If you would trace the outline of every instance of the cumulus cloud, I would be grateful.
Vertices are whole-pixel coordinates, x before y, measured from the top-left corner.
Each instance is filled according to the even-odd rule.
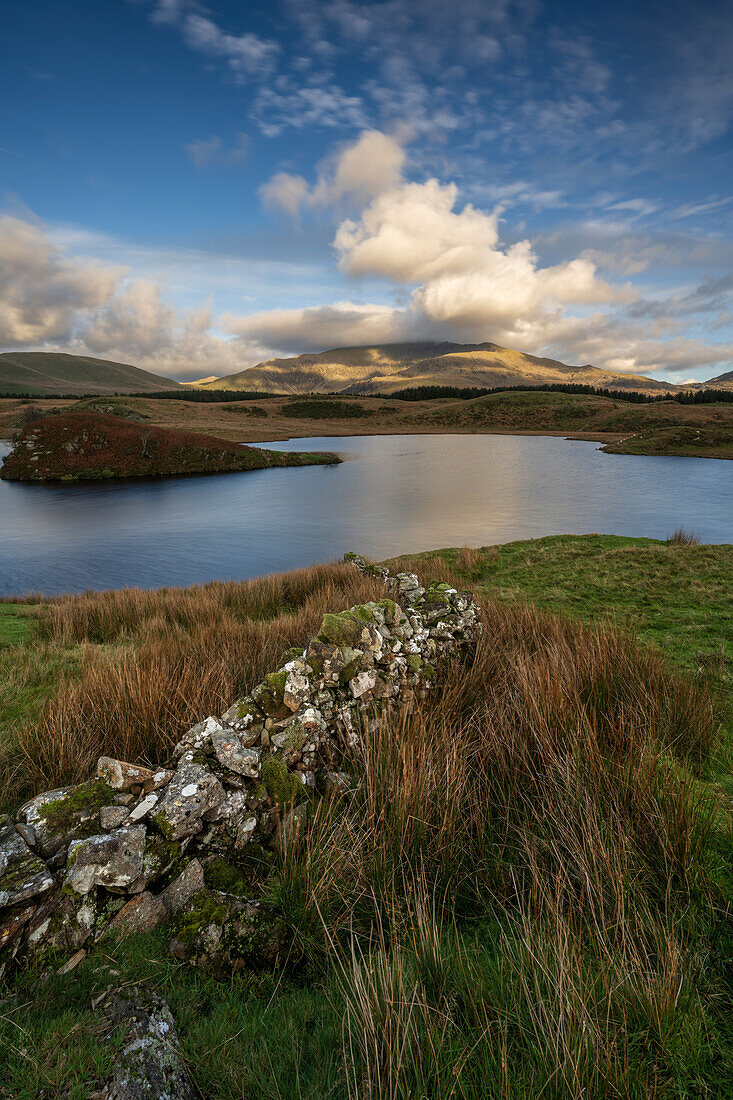
[[[396,187],[402,180],[402,173],[406,160],[406,153],[399,137],[374,130],[369,130],[361,133],[355,142],[349,144],[322,166],[315,184],[311,188],[304,177],[283,172],[277,173],[260,188],[260,196],[267,209],[279,208],[294,217],[304,206],[331,206],[345,199],[362,206],[386,190]]]
[[[181,312],[165,302],[162,288],[152,280],[130,279],[127,269],[69,255],[40,223],[4,214],[0,219],[0,347],[66,350],[134,363],[152,370],[186,379],[212,373],[230,373],[256,362],[268,350],[255,344],[222,338],[212,331],[215,322],[210,307]]]
[[[6,345],[19,345],[69,337],[79,313],[95,309],[107,301],[115,289],[123,273],[121,268],[79,261],[68,257],[50,241],[42,226],[8,215],[0,217],[0,342]]]

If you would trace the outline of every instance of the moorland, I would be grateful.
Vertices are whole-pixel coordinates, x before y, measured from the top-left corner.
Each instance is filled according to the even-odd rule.
[[[283,968],[222,975],[175,961],[162,930],[103,945],[66,977],[48,969],[20,974],[5,990],[0,1031],[7,1055],[0,1080],[12,1097],[90,1096],[120,1045],[95,1006],[109,986],[155,988],[175,1010],[183,1057],[203,1095],[214,1097],[489,1097],[724,1096],[732,1064],[730,955],[731,697],[733,552],[731,546],[702,546],[680,531],[667,542],[599,536],[563,536],[503,546],[424,553],[392,564],[471,588],[482,603],[484,634],[475,655],[441,671],[438,689],[413,709],[384,721],[353,762],[362,781],[351,799],[322,803],[302,846],[284,853],[246,852],[241,867],[228,868],[227,889],[247,894],[256,876],[264,903],[282,912],[292,943]],[[318,627],[322,613],[378,596],[378,581],[343,565],[326,565],[254,581],[145,592],[134,590],[0,604],[0,683],[6,703],[2,749],[3,802],[11,810],[28,791],[83,777],[100,752],[153,762],[164,759],[183,728],[206,713],[219,713]]]

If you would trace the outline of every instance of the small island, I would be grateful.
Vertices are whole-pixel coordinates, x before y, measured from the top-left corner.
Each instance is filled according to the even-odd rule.
[[[114,415],[85,411],[55,414],[31,422],[20,431],[0,470],[0,477],[7,480],[44,482],[51,481],[69,482],[150,477],[173,477],[186,475],[243,471],[279,467],[334,464],[340,461],[334,453],[282,452],[241,445],[215,436],[150,426]]]

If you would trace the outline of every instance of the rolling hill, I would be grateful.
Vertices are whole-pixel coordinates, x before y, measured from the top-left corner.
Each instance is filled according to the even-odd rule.
[[[644,376],[611,372],[590,366],[570,366],[551,359],[537,357],[489,343],[474,344],[436,343],[424,342],[335,349],[321,353],[271,359],[236,374],[201,383],[204,389],[237,389],[289,394],[316,392],[338,392],[350,394],[388,394],[404,388],[431,385],[466,387],[488,387],[552,383],[580,383],[603,387],[653,392],[676,391],[679,387]]]
[[[8,352],[0,354],[0,394],[32,393],[36,395],[141,393],[180,388],[180,384],[167,377],[159,376],[132,365],[72,354],[49,352]]]
[[[690,389],[710,389],[729,390],[733,393],[733,371],[729,371],[718,376],[701,383],[696,383],[689,386]]]

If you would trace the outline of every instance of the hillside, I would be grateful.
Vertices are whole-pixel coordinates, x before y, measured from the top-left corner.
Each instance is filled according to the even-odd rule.
[[[334,349],[323,353],[268,360],[244,371],[200,384],[207,389],[237,389],[293,394],[312,392],[341,392],[355,394],[386,394],[411,386],[431,385],[488,387],[563,382],[581,383],[604,387],[641,390],[647,392],[677,391],[677,386],[642,376],[616,373],[589,366],[569,366],[558,361],[529,355],[491,343],[467,344],[423,342]]]
[[[132,365],[78,355],[49,352],[8,352],[0,354],[0,394],[31,393],[35,395],[149,392],[179,388],[180,384],[167,377],[159,376]]]
[[[0,478],[16,481],[74,481],[137,477],[154,477],[250,470],[281,466],[328,464],[339,460],[329,454],[287,453],[248,447],[207,435],[144,426],[118,416],[84,412],[63,412],[31,422],[20,433],[11,452],[0,467]]]
[[[729,390],[733,393],[733,371],[729,371],[714,378],[712,378],[702,383],[698,383],[690,386],[689,389],[714,389]]]

